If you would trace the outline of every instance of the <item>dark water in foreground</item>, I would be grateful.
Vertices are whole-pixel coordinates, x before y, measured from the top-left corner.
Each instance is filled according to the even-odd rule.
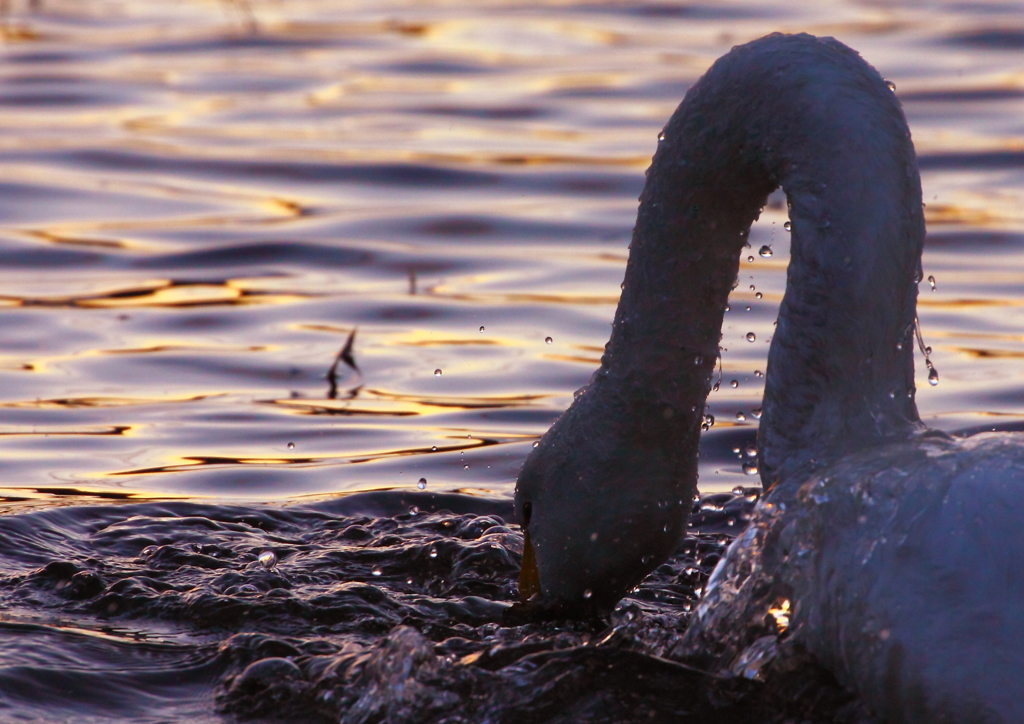
[[[701,443],[702,508],[689,539],[608,621],[519,624],[509,613],[522,540],[509,518],[514,478],[529,449],[596,368],[617,300],[639,193],[658,132],[691,83],[730,46],[776,30],[833,35],[857,49],[897,86],[919,149],[928,227],[919,317],[942,382],[930,388],[919,359],[918,402],[928,424],[944,429],[1018,429],[1024,421],[1024,126],[1024,16],[1013,2],[532,2],[248,1],[11,0],[0,36],[0,721],[134,722],[263,720],[377,722],[856,721],[859,712],[812,672],[768,684],[713,680],[671,661],[672,649],[705,578],[753,501],[727,491],[749,484],[764,366],[788,257],[785,205],[775,196],[752,231],[724,329],[721,387],[708,401],[716,421]],[[341,364],[333,396],[325,374],[355,328],[352,365]]]
[[[743,525],[757,495],[752,488],[747,494],[711,496],[696,508],[692,532],[674,557],[622,604],[609,621],[532,623],[509,619],[522,547],[521,535],[503,522],[511,511],[508,499],[396,491],[359,494],[316,503],[281,507],[212,505],[183,502],[46,507],[0,518],[0,533],[16,552],[6,557],[0,585],[1,718],[34,720],[44,708],[49,720],[101,721],[111,717],[145,721],[210,720],[224,716],[351,722],[684,721],[687,714],[717,721],[747,720],[750,711],[744,682],[725,685],[667,658],[685,626],[686,615],[733,531]]]

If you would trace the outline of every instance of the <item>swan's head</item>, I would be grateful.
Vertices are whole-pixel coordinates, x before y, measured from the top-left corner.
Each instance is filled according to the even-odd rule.
[[[684,529],[696,480],[696,451],[679,439],[693,425],[672,406],[656,400],[601,399],[592,385],[555,424],[528,457],[517,481],[515,505],[525,536],[524,560],[520,580],[520,596],[532,607],[572,615],[606,611],[670,555]],[[700,423],[692,437],[695,445]]]

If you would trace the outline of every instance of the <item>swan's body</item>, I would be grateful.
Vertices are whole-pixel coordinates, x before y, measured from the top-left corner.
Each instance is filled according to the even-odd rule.
[[[778,633],[765,626],[765,614],[783,599],[792,606],[786,637],[803,645],[890,722],[1024,722],[1024,685],[1013,687],[1024,666],[1024,505],[1024,444],[1014,434],[957,441],[923,428],[914,401],[913,330],[924,228],[917,162],[902,110],[883,79],[854,52],[832,39],[774,35],[740,47],[720,59],[690,91],[666,127],[643,190],[622,296],[600,371],[528,458],[517,484],[516,504],[528,538],[521,585],[534,606],[565,609],[608,608],[668,555],[682,532],[696,485],[697,446],[726,304],[749,227],[772,189],[782,185],[790,205],[792,243],[787,286],[770,352],[758,447],[762,480],[770,489],[748,534],[737,541],[718,570],[687,637],[688,651],[726,669],[741,664],[756,638]]]
[[[859,692],[867,705],[886,722],[1016,723],[1024,721],[1024,509],[1021,498],[1024,475],[1024,449],[1017,435],[995,433],[954,440],[936,432],[912,442],[866,449],[807,477],[793,477],[777,485],[759,504],[750,526],[731,547],[716,570],[693,617],[680,653],[716,670],[751,675],[770,662],[778,640],[807,649],[843,683]],[[789,614],[782,637],[777,619]]]

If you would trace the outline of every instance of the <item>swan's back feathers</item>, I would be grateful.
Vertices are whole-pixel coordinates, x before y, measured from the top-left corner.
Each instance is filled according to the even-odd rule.
[[[843,683],[860,692],[867,704],[889,724],[937,722],[1024,722],[1024,498],[1024,436],[1004,433],[954,440],[933,433],[913,442],[862,451],[808,478],[785,481],[760,503],[749,530],[730,547],[693,619],[680,654],[699,657],[717,668],[732,669],[760,636],[780,634],[779,639],[806,648]],[[782,633],[768,611],[783,609],[783,601],[792,606],[787,627]]]

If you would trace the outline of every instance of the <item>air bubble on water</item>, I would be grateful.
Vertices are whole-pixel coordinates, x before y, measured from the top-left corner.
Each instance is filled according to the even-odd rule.
[[[759,250],[759,255],[764,258],[769,258],[773,256],[773,248],[769,245],[763,245]]]
[[[259,554],[257,561],[266,568],[271,569],[275,567],[278,560],[276,555],[273,551],[265,550]]]
[[[434,370],[434,376],[439,378],[442,374],[442,370],[439,368]]]
[[[552,344],[553,340],[552,337],[548,336],[544,340],[546,344]]]
[[[754,332],[748,332],[745,336],[746,340],[749,342],[753,342],[756,340],[756,336]]]
[[[424,490],[427,486],[427,482],[426,478],[421,477],[417,483],[417,486],[420,490]]]
[[[787,220],[784,224],[783,227],[787,232],[791,231],[792,227],[792,222]]]

